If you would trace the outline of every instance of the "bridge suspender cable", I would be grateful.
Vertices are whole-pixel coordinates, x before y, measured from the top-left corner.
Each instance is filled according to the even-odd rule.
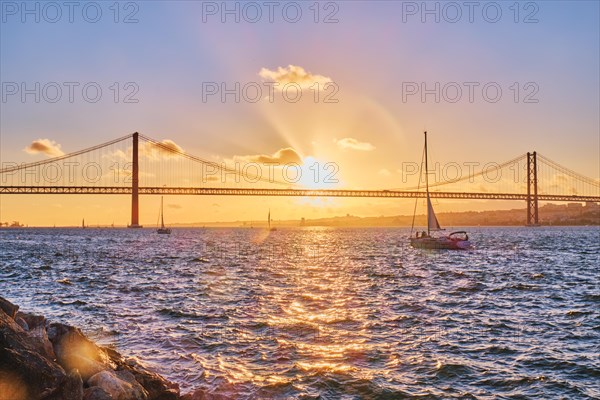
[[[513,165],[523,160],[526,160],[526,154],[517,157],[513,159],[498,165],[491,166],[488,168],[477,173],[469,175],[468,176],[452,180],[451,180],[429,184],[429,187],[436,187],[465,181],[466,180],[470,180],[482,175],[497,171],[508,166]],[[393,190],[402,190],[406,191],[411,190],[419,190],[419,186],[415,186],[411,187],[390,189]]]
[[[565,167],[538,153],[537,152],[537,157],[541,159],[544,163],[554,168],[563,173],[583,182],[594,186],[600,188],[600,182],[580,174]]]
[[[252,181],[259,181],[290,186],[290,183],[273,179],[261,178],[263,177],[248,174],[228,167],[215,162],[206,160],[183,151],[181,151],[150,138],[140,134],[140,138],[165,151],[176,154],[188,159],[205,165],[209,165],[219,170],[233,174],[236,174],[246,178]]]

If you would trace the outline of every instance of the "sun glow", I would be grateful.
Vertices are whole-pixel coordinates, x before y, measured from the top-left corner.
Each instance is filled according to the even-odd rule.
[[[299,167],[298,171],[297,182],[298,186],[309,189],[332,189],[338,187],[340,183],[340,180],[338,174],[339,168],[337,164],[333,162],[324,162],[312,156],[307,156],[303,161],[303,165]]]

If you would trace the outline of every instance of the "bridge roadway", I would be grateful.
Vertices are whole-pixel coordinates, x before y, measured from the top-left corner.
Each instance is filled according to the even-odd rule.
[[[392,190],[351,190],[329,189],[293,189],[227,188],[193,187],[139,187],[139,194],[144,195],[200,195],[269,196],[352,197],[389,198],[425,198],[425,192]],[[111,194],[132,195],[132,187],[54,186],[0,186],[0,194]],[[526,193],[477,193],[443,192],[434,191],[430,193],[431,198],[458,199],[511,200],[521,200],[525,201],[529,198]],[[538,201],[600,202],[600,196],[559,195],[549,194],[537,194]]]

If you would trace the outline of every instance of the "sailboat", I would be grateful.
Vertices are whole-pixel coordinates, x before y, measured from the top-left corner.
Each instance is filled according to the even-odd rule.
[[[85,229],[86,227],[85,223],[85,219],[82,219],[82,229]]]
[[[425,174],[426,188],[427,210],[427,232],[417,232],[414,238],[412,235],[412,228],[411,231],[410,243],[412,247],[428,249],[442,249],[457,250],[468,249],[472,246],[466,231],[457,231],[444,236],[432,236],[431,233],[443,230],[438,221],[433,208],[430,197],[428,181],[428,173],[427,132],[424,132],[425,140],[424,154],[425,158]]]
[[[160,218],[161,222],[161,227],[157,229],[157,233],[160,234],[171,234],[171,230],[170,228],[166,228],[164,224],[163,204],[163,196],[161,196]]]
[[[268,219],[268,227],[269,231],[275,231],[278,229],[275,227],[271,227],[271,215],[270,210],[269,208]]]

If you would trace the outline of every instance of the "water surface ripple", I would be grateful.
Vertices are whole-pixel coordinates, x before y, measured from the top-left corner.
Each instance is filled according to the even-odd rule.
[[[575,399],[600,398],[600,230],[596,228],[473,228],[470,235],[477,243],[476,250],[461,252],[415,250],[406,245],[406,229],[361,229],[301,228],[268,232],[257,229],[175,229],[172,235],[158,235],[150,230],[98,229],[0,229],[0,294],[26,309],[81,327],[96,340],[142,360],[154,370],[179,383],[184,391],[201,388],[234,399],[394,399],[411,398],[434,399],[460,398],[487,399]]]

